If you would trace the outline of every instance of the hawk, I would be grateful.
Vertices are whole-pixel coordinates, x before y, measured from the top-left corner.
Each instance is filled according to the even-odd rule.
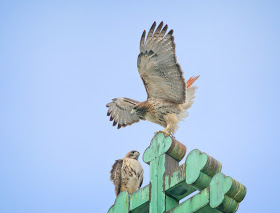
[[[110,180],[114,183],[115,187],[115,192],[116,196],[123,191],[127,191],[130,195],[140,189],[141,186],[143,181],[143,174],[144,172],[142,167],[138,160],[138,158],[140,154],[138,151],[131,151],[122,159],[116,160],[112,167],[112,168],[110,172]]]
[[[196,81],[199,76],[189,78],[188,82],[185,82],[182,69],[177,61],[175,51],[175,46],[173,34],[173,30],[171,30],[166,34],[168,26],[166,24],[163,28],[163,22],[160,23],[155,31],[156,23],[155,21],[146,36],[146,31],[143,32],[140,42],[140,53],[138,56],[137,63],[138,71],[143,82],[147,93],[147,100],[143,102],[139,102],[132,99],[123,97],[112,99],[112,101],[105,106],[109,108],[107,114],[113,122],[113,126],[118,124],[118,128],[129,126],[141,120],[147,120],[160,125],[165,128],[162,132],[168,135],[174,134],[178,126],[179,121],[182,121],[187,115],[186,110],[192,106],[196,87],[191,86],[195,80]]]

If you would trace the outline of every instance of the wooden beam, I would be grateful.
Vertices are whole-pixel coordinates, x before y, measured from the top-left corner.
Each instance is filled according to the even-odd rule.
[[[186,182],[186,178],[185,163],[183,164],[175,169],[176,170],[165,174],[165,190],[166,194],[179,200],[189,195],[195,191],[197,190],[192,186],[187,184]]]
[[[162,213],[174,207],[179,203],[177,199],[173,197],[168,196],[165,192],[165,184],[164,177],[165,173],[170,172],[179,165],[178,161],[180,161],[184,156],[186,152],[186,147],[182,144],[171,137],[167,136],[163,133],[157,133],[152,140],[150,145],[144,153],[143,157],[143,161],[150,165],[150,204],[149,213]]]
[[[206,188],[200,192],[189,199],[185,201],[176,207],[166,213],[195,213],[193,212],[200,213],[219,213],[220,211],[213,209],[209,206],[210,201],[209,188]]]
[[[148,212],[149,210],[149,194],[150,192],[149,187],[151,186],[147,185],[146,186],[140,189],[136,192],[131,195],[130,198],[130,212],[133,213]]]
[[[209,186],[212,177],[216,174],[220,172],[222,168],[222,164],[218,161],[205,153],[196,149],[191,151],[188,155],[186,159],[186,183],[195,187],[196,189],[201,190]]]
[[[152,140],[150,145],[146,150],[143,156],[144,162],[150,165],[150,183],[130,196],[127,192],[120,193],[116,199],[115,204],[109,209],[109,213],[176,213],[218,213],[222,212],[227,213],[233,213],[237,211],[239,204],[244,198],[246,194],[246,187],[232,178],[221,173],[222,164],[212,157],[196,149],[190,152],[187,157],[185,163],[179,166],[179,161],[182,160],[186,152],[186,147],[182,144],[171,137],[167,136],[163,133],[158,133]],[[179,200],[187,196],[197,190],[201,191],[179,205]]]
[[[228,176],[226,176],[222,173],[217,173],[212,179],[210,185],[210,198],[211,200],[210,205],[212,208],[216,208],[222,211],[222,212],[233,213],[237,211],[239,204],[244,198],[246,194],[247,190],[245,186],[232,178]]]
[[[109,209],[108,213],[128,213],[129,211],[129,196],[128,192],[121,192],[117,197],[113,206]]]

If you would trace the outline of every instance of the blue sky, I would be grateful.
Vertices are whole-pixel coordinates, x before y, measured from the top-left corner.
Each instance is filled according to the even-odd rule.
[[[185,144],[189,152],[196,148],[214,157],[223,164],[223,172],[244,184],[249,191],[240,206],[239,212],[274,212],[278,211],[279,171],[279,100],[280,54],[279,1],[220,1],[163,1],[157,2],[137,1],[85,1],[1,1],[0,6],[0,177],[0,212],[11,213],[47,213],[62,212],[73,213],[106,212],[113,203],[115,198],[113,185],[109,180],[109,170],[115,159],[122,158],[130,149],[138,150],[142,154],[149,144],[154,132],[163,128],[149,122],[142,122],[120,130],[114,128],[106,115],[106,104],[114,97],[127,97],[142,101],[146,99],[146,93],[137,71],[136,60],[139,50],[140,37],[144,29],[149,29],[153,21],[163,21],[169,25],[169,29],[174,29],[177,58],[182,67],[186,79],[193,75],[201,75],[195,84],[199,87],[194,104],[189,113],[189,117],[181,125],[175,136],[177,140]],[[149,167],[140,159],[145,171],[144,186],[149,183]]]

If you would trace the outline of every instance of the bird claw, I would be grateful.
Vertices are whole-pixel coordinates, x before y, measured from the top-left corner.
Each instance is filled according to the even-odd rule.
[[[164,131],[158,131],[153,134],[157,134],[161,132],[169,136],[174,137],[172,134],[171,132],[171,134],[163,130]]]

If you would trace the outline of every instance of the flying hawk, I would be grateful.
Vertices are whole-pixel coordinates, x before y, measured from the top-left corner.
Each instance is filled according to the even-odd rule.
[[[140,154],[138,151],[130,151],[130,152],[126,154],[125,158],[121,159],[115,161],[110,172],[110,180],[114,183],[115,187],[115,193],[117,197],[121,191],[126,191],[130,194],[134,193],[135,192],[140,189],[141,186],[143,181],[143,174],[144,172],[142,167],[138,160],[138,158]]]
[[[192,106],[196,87],[191,86],[193,82],[200,76],[192,77],[186,82],[185,81],[182,70],[176,59],[174,38],[172,35],[174,30],[171,30],[166,34],[168,26],[166,24],[163,28],[163,22],[160,23],[155,31],[156,22],[154,22],[146,38],[146,31],[143,32],[140,42],[140,53],[137,60],[138,71],[143,82],[147,93],[147,100],[143,102],[139,102],[128,98],[116,98],[111,102],[106,105],[109,109],[107,114],[113,122],[113,126],[118,124],[118,128],[125,127],[142,120],[147,120],[160,125],[165,128],[162,132],[167,134],[174,133],[178,126],[179,121],[182,121],[187,115],[186,110]]]

